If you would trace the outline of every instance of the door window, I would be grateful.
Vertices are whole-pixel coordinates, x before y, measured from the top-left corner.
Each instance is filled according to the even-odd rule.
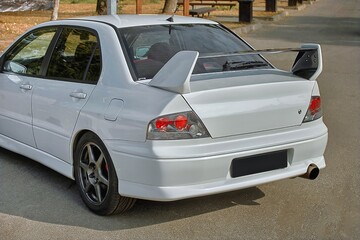
[[[12,50],[6,55],[4,64],[3,71],[16,73],[28,75],[40,75],[41,66],[48,48],[56,32],[57,28],[46,28],[44,29],[36,30],[28,34],[18,42]]]
[[[79,29],[65,28],[62,32],[56,46],[48,67],[47,76],[58,79],[69,80],[82,81],[96,84],[99,78],[101,70],[101,55],[98,40],[95,34],[87,30]]]

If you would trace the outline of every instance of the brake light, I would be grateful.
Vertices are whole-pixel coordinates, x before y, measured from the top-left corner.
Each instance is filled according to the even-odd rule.
[[[177,129],[180,130],[185,129],[185,128],[187,125],[187,117],[184,115],[180,115],[176,117],[175,122],[174,124]]]
[[[321,109],[321,100],[319,96],[315,96],[317,97],[312,97],[311,102],[309,108],[311,115],[313,115],[320,111]]]
[[[312,121],[318,119],[323,116],[322,115],[321,100],[320,96],[312,96],[307,112],[304,118],[303,122],[307,122]]]
[[[169,124],[174,126],[175,128],[179,130],[183,130],[187,125],[187,117],[184,115],[179,115],[174,119],[176,120],[169,120],[169,118],[167,117],[163,117],[156,119],[155,124],[156,129],[160,131],[166,131],[166,130],[169,125]]]
[[[198,117],[194,112],[186,112],[184,113],[172,114],[160,117],[153,120],[149,123],[148,130],[147,139],[156,140],[165,139],[169,140],[174,139],[187,139],[196,138],[211,137],[203,124]]]
[[[156,129],[161,130],[165,130],[169,124],[170,123],[169,119],[165,117],[166,118],[161,118],[157,119],[155,123]]]

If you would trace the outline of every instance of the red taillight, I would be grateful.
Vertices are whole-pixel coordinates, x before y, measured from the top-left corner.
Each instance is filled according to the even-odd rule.
[[[185,129],[187,125],[187,123],[188,121],[186,116],[184,115],[180,115],[176,117],[175,122],[174,124],[177,129],[180,130]]]
[[[190,112],[184,112],[171,114],[159,117],[149,122],[148,130],[147,139],[154,140],[163,140],[186,139],[199,138],[210,137],[210,135],[201,121],[198,117],[194,112],[188,111]]]
[[[311,102],[309,108],[310,113],[311,111],[311,115],[313,115],[320,111],[321,109],[321,98],[318,96],[314,96],[316,97],[312,97]]]
[[[169,125],[176,128],[177,130],[181,130],[186,128],[187,124],[187,117],[184,115],[180,115],[176,117],[175,120],[170,120],[169,118],[165,117],[156,119],[155,124],[156,129],[160,130],[161,131],[165,131],[166,129]]]
[[[184,115],[179,115],[173,120],[172,120],[166,117],[164,117],[156,119],[155,123],[156,129],[160,130],[161,131],[165,131],[169,125],[176,128],[178,130],[182,130],[186,128],[187,127],[187,123],[188,121],[186,116]]]
[[[307,112],[304,118],[303,122],[309,122],[318,119],[323,116],[322,115],[321,100],[320,96],[312,96]]]
[[[165,118],[161,118],[157,119],[155,125],[156,125],[156,129],[161,130],[166,130],[167,126],[170,124],[170,120],[168,118],[164,117]]]

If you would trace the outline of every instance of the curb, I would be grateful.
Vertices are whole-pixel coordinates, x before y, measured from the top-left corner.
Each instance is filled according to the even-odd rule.
[[[233,29],[231,30],[237,34],[241,34],[248,33],[254,31],[263,27],[263,24],[259,23],[252,23],[248,25],[243,27]]]

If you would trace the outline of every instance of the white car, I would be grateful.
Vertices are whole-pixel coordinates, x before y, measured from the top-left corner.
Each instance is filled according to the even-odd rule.
[[[286,49],[257,51],[236,35],[218,23],[204,19],[161,15],[111,15],[47,22],[30,29],[1,54],[0,62],[0,146],[33,159],[76,181],[81,196],[86,205],[97,214],[106,215],[122,212],[133,207],[136,198],[160,201],[170,201],[236,190],[274,181],[299,176],[314,179],[325,165],[324,154],[327,142],[327,129],[322,119],[321,99],[316,79],[322,71],[321,47],[316,44],[306,44],[297,49]],[[260,53],[294,51],[299,52],[290,72],[275,69]]]

